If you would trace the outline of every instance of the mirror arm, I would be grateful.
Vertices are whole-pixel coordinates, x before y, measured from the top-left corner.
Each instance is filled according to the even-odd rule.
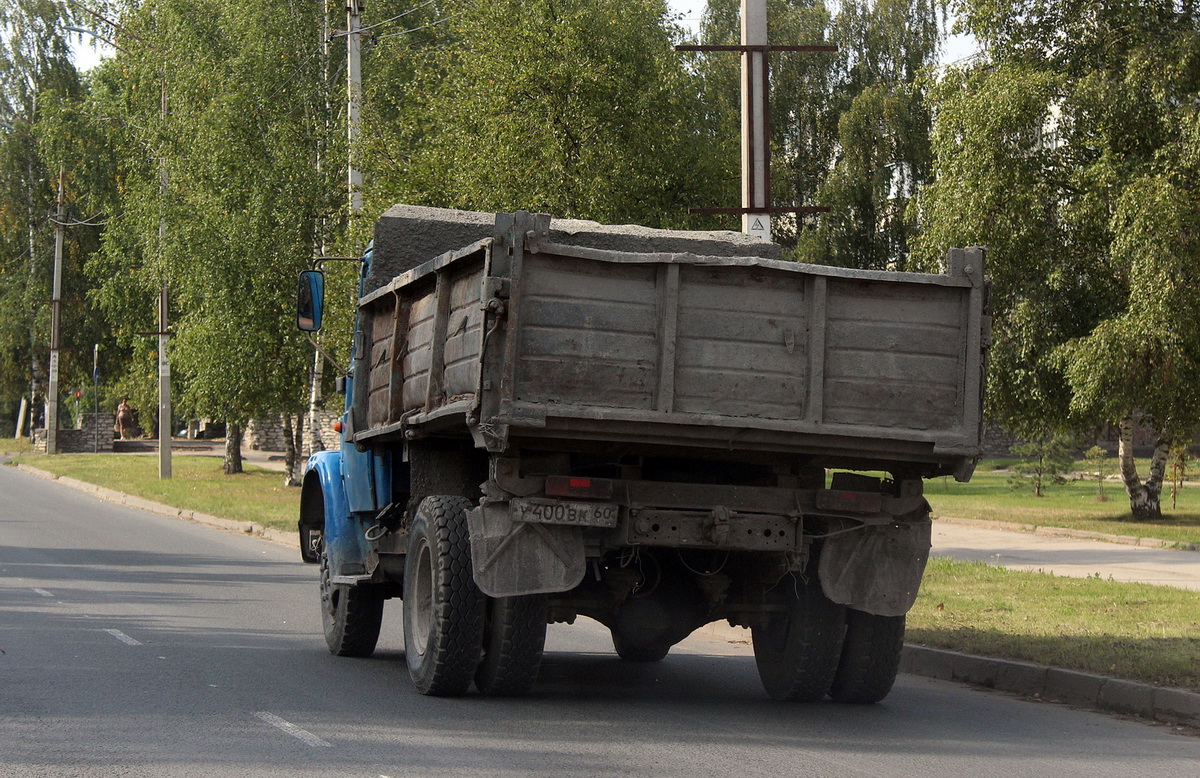
[[[335,360],[316,340],[310,332],[304,332],[305,336],[317,351],[328,363],[340,375],[349,375],[349,368],[342,368]]]

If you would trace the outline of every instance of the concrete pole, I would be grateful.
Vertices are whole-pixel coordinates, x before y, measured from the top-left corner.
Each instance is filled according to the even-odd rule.
[[[362,0],[347,0],[347,87],[348,109],[347,115],[349,159],[348,166],[348,179],[350,202],[352,216],[358,215],[362,208],[362,174],[354,165],[355,148],[359,138],[361,99],[361,36],[359,32],[362,7]]]
[[[742,208],[767,208],[770,184],[768,169],[768,160],[770,152],[769,135],[767,59],[768,55],[765,51],[749,51],[742,54],[742,81],[741,98],[742,122]],[[745,46],[758,45],[766,46],[768,42],[767,13],[767,0],[741,0],[741,44]],[[743,232],[770,241],[771,231],[770,216],[766,213],[743,214]]]
[[[63,168],[60,166],[57,195],[54,264],[53,272],[51,337],[49,367],[49,381],[46,400],[47,453],[52,454],[58,453],[57,438],[59,407],[58,387],[59,381],[59,359],[61,316],[61,293],[65,215],[64,208]]]
[[[160,290],[159,309],[158,353],[159,391],[158,425],[159,441],[159,476],[162,481],[172,479],[171,400],[170,365],[168,353],[169,299],[168,279],[164,265],[164,274]],[[165,208],[169,182],[166,157],[161,158],[160,182],[161,207]],[[167,91],[164,79],[161,89],[160,116],[164,124],[167,116]],[[166,222],[165,210],[160,217],[159,232],[160,247],[165,248]]]

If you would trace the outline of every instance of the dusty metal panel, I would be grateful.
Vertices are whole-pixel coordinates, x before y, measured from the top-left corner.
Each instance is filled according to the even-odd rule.
[[[755,267],[717,268],[684,265],[681,271],[680,306],[676,361],[675,409],[681,412],[771,418],[798,418],[803,412],[808,380],[808,333],[803,278],[789,273],[771,272]]]

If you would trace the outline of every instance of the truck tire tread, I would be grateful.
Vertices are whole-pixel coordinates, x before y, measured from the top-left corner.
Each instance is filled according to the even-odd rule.
[[[475,675],[476,686],[481,693],[496,696],[516,696],[527,693],[537,679],[544,648],[546,630],[547,600],[543,594],[488,599],[488,625],[485,633],[484,654]]]
[[[773,590],[787,605],[787,611],[773,615],[767,626],[752,628],[752,637],[755,659],[764,688],[774,700],[799,702],[817,702],[824,698],[832,686],[840,658],[845,624],[843,606],[835,604],[825,596],[815,576],[805,579],[790,573]]]
[[[357,587],[327,584],[325,577],[328,573],[328,558],[323,546],[319,556],[322,569],[322,585],[327,590],[322,594],[323,624],[326,641],[330,651],[335,655],[346,657],[368,657],[374,652],[381,629],[384,597],[378,593]]]
[[[879,702],[890,692],[898,673],[905,630],[905,615],[889,617],[875,615],[848,608],[846,615],[847,628],[839,667],[830,691],[831,698],[837,702],[855,704],[869,704]]]
[[[465,693],[471,683],[481,655],[484,597],[473,580],[466,514],[472,505],[465,497],[435,496],[422,500],[411,530],[405,577],[405,627],[406,659],[413,682],[420,693],[435,696],[456,696]],[[431,564],[435,570],[429,616],[429,640],[423,651],[416,651],[411,609],[421,589],[409,581],[422,541],[428,544]]]

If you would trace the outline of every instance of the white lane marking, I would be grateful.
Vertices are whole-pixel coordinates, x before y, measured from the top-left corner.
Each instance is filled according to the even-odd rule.
[[[269,712],[261,711],[254,714],[259,719],[273,726],[313,747],[332,747],[332,744],[309,732]]]
[[[104,629],[104,631],[127,645],[134,646],[142,645],[141,642],[116,629]]]
[[[31,590],[40,596],[47,597],[53,597],[54,595],[50,592],[44,589],[35,587]]]

